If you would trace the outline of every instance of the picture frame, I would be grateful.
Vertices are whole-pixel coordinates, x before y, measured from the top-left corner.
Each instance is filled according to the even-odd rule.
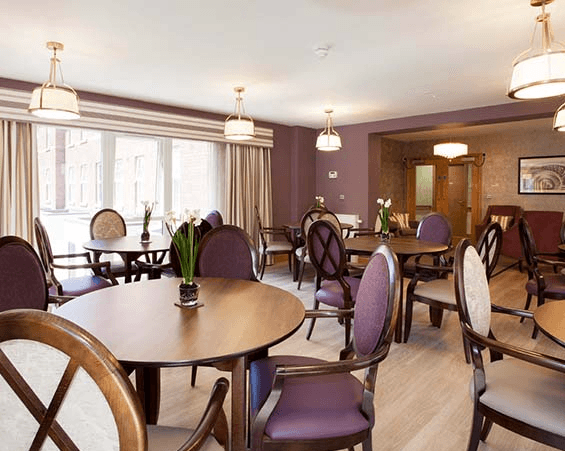
[[[565,155],[560,155],[556,156],[532,157],[523,157],[518,159],[518,194],[560,194],[565,195]]]

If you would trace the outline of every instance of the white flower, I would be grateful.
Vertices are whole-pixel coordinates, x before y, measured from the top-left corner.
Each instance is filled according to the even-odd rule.
[[[165,215],[165,223],[171,225],[176,225],[176,212],[172,210],[170,211],[168,211]]]
[[[194,224],[200,223],[201,219],[200,215],[200,211],[199,209],[195,209],[190,211],[189,216],[191,222],[196,223]]]
[[[146,206],[144,207],[148,206],[149,202],[150,201],[145,200],[140,202],[143,206]]]
[[[379,205],[383,205],[384,204],[384,200],[381,198],[380,197],[377,201],[377,202]]]
[[[391,204],[391,200],[390,198],[384,203],[384,207],[386,208],[390,208]]]

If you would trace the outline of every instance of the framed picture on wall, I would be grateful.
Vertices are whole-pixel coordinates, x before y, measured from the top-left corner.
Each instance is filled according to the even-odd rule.
[[[559,156],[537,157],[531,157],[519,158],[518,167],[518,194],[565,194],[565,155]]]

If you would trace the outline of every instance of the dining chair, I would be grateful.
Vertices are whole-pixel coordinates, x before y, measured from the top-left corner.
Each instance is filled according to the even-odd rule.
[[[353,449],[354,445],[362,442],[364,451],[372,451],[371,431],[375,422],[374,392],[378,367],[388,354],[398,313],[399,299],[399,281],[398,262],[395,255],[387,245],[381,245],[375,251],[362,278],[357,299],[352,341],[340,353],[339,360],[330,362],[301,355],[272,356],[252,362],[250,369],[251,449],[259,451],[290,449],[294,451]],[[364,369],[364,378],[360,381],[351,372]],[[314,311],[308,314],[321,314]],[[315,224],[326,222],[318,220]]]
[[[443,253],[450,252],[452,243],[452,227],[448,218],[442,212],[432,212],[427,214],[420,220],[416,233],[416,239],[420,240],[445,244],[449,248]],[[448,264],[443,255],[436,255],[432,257],[423,255],[423,256],[410,257],[404,264],[403,271],[403,277],[413,277],[415,272],[417,262],[430,263],[435,266]],[[438,273],[435,271],[422,271],[420,277],[425,280],[431,280],[437,277]]]
[[[254,206],[259,232],[259,251],[260,255],[259,270],[259,279],[262,280],[266,264],[267,256],[282,255],[287,255],[289,269],[292,273],[292,261],[294,253],[294,248],[289,230],[283,227],[264,227],[262,224],[261,217],[257,206]],[[271,241],[268,237],[284,237],[284,240]]]
[[[225,224],[224,223],[223,218],[221,214],[218,210],[212,210],[212,211],[208,213],[206,217],[204,219],[214,228],[218,227]]]
[[[184,450],[189,451],[221,449],[218,442],[227,444],[227,424],[222,405],[230,385],[224,377],[215,382],[207,405],[195,429],[146,425],[139,398],[123,368],[112,353],[95,337],[77,325],[63,318],[47,312],[29,309],[18,309],[0,313],[0,372],[4,377],[0,379],[0,411],[11,413],[3,416],[0,427],[3,449],[53,449],[105,451],[109,450],[132,451],[145,451]],[[218,436],[216,440],[212,435],[214,429]]]
[[[523,217],[521,217],[518,224],[524,259],[528,275],[528,280],[525,286],[527,297],[525,307],[526,310],[530,308],[531,301],[533,296],[537,296],[537,306],[543,305],[546,299],[557,300],[561,300],[565,299],[565,275],[560,272],[543,271],[540,264],[544,264],[551,268],[556,268],[565,266],[565,262],[546,258],[544,254],[538,253],[532,230],[527,220]],[[532,338],[537,338],[538,328],[534,324],[534,329],[532,334]]]
[[[41,260],[32,246],[22,238],[15,236],[5,236],[0,238],[0,311],[21,308],[47,310],[49,299],[46,277]]]
[[[316,291],[314,297],[313,310],[318,310],[320,303],[336,308],[340,314],[339,320],[345,325],[345,346],[349,343],[351,332],[351,321],[361,279],[348,276],[346,250],[340,231],[336,230],[335,226],[328,221],[319,219],[310,225],[307,238],[308,254],[317,274],[316,279]],[[306,337],[310,339],[317,318],[313,316]]]
[[[464,239],[458,245],[455,252],[454,274],[460,326],[471,357],[473,376],[471,383],[471,394],[473,402],[473,413],[471,431],[467,450],[476,451],[480,440],[485,441],[494,423],[534,441],[565,450],[565,392],[564,388],[565,372],[565,360],[503,342],[496,338],[491,328],[491,312],[503,313],[520,317],[532,318],[532,313],[524,310],[497,307],[491,304],[488,282],[481,258],[468,239]],[[486,357],[485,349],[490,352],[490,363],[485,361]]]
[[[298,263],[298,284],[297,289],[300,290],[304,272],[305,265],[311,263],[308,255],[307,254],[307,241],[308,231],[311,224],[318,219],[320,215],[329,211],[325,208],[320,208],[316,207],[310,209],[302,216],[301,220],[300,235],[299,234],[300,245],[296,247],[295,252],[297,258],[296,259]]]
[[[452,274],[453,266],[437,266],[416,264],[416,271],[407,288],[406,295],[406,304],[403,342],[407,343],[411,330],[414,301],[429,305],[431,325],[440,328],[444,310],[457,311],[454,281],[452,277],[441,277],[422,283],[419,278],[422,271],[436,271],[440,273]],[[492,222],[484,229],[477,243],[476,248],[482,260],[488,281],[489,281],[498,261],[502,244],[502,229],[499,223]]]
[[[239,227],[234,225],[221,225],[209,231],[202,240],[198,250],[196,267],[200,277],[217,277],[231,279],[239,279],[257,281],[258,261],[256,247],[247,233]],[[191,386],[195,386],[197,374],[197,366],[192,366]]]
[[[53,254],[48,234],[40,219],[37,216],[34,220],[35,235],[38,246],[40,255],[46,275],[50,295],[62,297],[67,300],[74,297],[114,285],[119,284],[111,271],[109,262],[92,262],[88,252],[56,255]],[[60,280],[56,276],[55,269],[64,270],[88,269],[96,272],[80,276]],[[84,258],[87,263],[56,263],[60,259],[73,259],[75,258]],[[100,275],[102,270],[104,270],[104,276]]]
[[[124,218],[115,210],[109,208],[105,208],[96,212],[91,219],[90,224],[90,238],[94,240],[123,237],[127,235],[127,228]],[[119,254],[119,261],[110,257],[103,257],[102,252],[93,252],[93,260],[96,262],[101,261],[110,261],[112,274],[116,277],[126,276],[126,256]],[[135,266],[131,270],[136,271]]]

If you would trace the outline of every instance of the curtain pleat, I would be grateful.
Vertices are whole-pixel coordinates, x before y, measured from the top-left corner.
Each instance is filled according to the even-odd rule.
[[[225,213],[225,222],[239,226],[251,236],[255,243],[258,243],[258,227],[254,207],[257,206],[264,226],[269,228],[272,223],[272,196],[271,173],[271,157],[269,148],[235,144],[226,144],[222,157],[224,161],[223,167],[225,183],[223,193],[224,198],[219,204]],[[219,155],[222,155],[221,149]]]
[[[39,196],[37,158],[31,124],[2,120],[0,124],[0,141],[2,149],[0,156],[0,236],[9,235],[17,235],[31,243],[34,243],[33,218],[39,215]]]

